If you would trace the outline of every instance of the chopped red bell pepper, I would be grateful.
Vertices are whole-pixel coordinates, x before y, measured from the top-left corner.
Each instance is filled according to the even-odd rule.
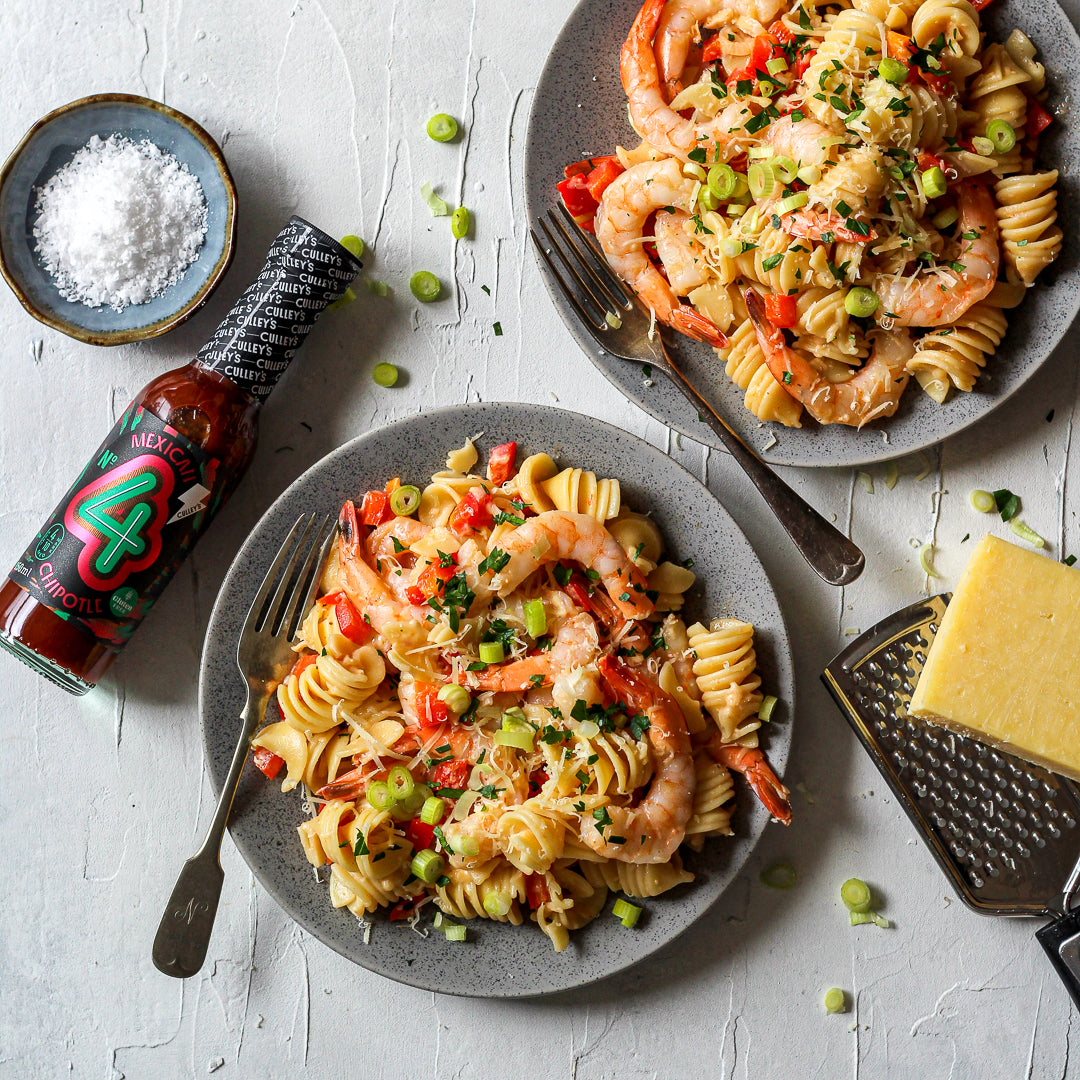
[[[767,64],[769,60],[777,56],[783,56],[783,49],[779,42],[769,32],[755,37],[751,52],[750,69],[755,72],[760,72],[768,77]]]
[[[492,522],[491,506],[492,502],[491,494],[474,488],[462,500],[451,514],[448,524],[453,531],[460,534],[469,531],[490,526]]]
[[[920,151],[917,158],[919,169],[923,171],[936,167],[944,171],[946,167],[946,162],[941,158],[935,155],[925,151]]]
[[[395,477],[388,481],[384,488],[385,493],[389,496],[401,486],[401,477]]]
[[[803,78],[817,50],[808,46],[804,46],[800,51],[796,59],[794,69],[794,74],[796,79]]]
[[[971,0],[973,6],[977,11],[981,11],[990,4],[993,0]]]
[[[434,826],[425,823],[418,817],[410,820],[404,827],[405,836],[413,845],[417,851],[434,847]]]
[[[1041,103],[1029,96],[1026,126],[1026,134],[1030,137],[1036,137],[1052,123],[1054,117]]]
[[[419,605],[424,604],[429,598],[444,592],[445,584],[453,578],[457,572],[456,555],[451,554],[450,559],[454,561],[449,566],[438,563],[429,564],[420,574],[415,585],[406,588],[406,594],[410,602]]]
[[[513,474],[517,448],[517,441],[510,441],[493,448],[489,454],[487,470],[489,479],[497,486],[504,484]]]
[[[887,42],[887,52],[888,56],[905,64],[909,64],[913,53],[913,43],[911,39],[893,30],[886,30]]]
[[[722,39],[720,34],[715,34],[704,46],[702,52],[701,61],[703,65],[722,60]]]
[[[256,767],[265,774],[268,779],[274,779],[284,763],[284,759],[264,747],[258,746],[253,749],[252,760]]]
[[[612,156],[602,159],[586,177],[586,184],[589,192],[593,199],[599,204],[604,192],[613,180],[625,171],[617,157]]]
[[[542,903],[550,902],[550,893],[546,881],[545,875],[540,873],[533,873],[524,875],[527,902],[530,908],[535,911]]]
[[[583,218],[592,217],[596,212],[598,204],[588,189],[586,173],[577,173],[556,185],[566,207],[570,214],[576,218]]]
[[[765,310],[767,318],[774,326],[791,329],[797,325],[797,298],[791,295],[781,294],[772,294],[764,297]]]
[[[313,653],[308,653],[299,657],[291,669],[290,674],[298,676],[307,668],[316,662],[317,656]]]
[[[410,603],[416,606],[421,606],[425,604],[427,599],[421,588],[416,585],[412,585],[407,587],[405,591],[406,596]]]
[[[415,682],[415,705],[421,729],[437,727],[447,721],[449,716],[449,710],[447,704],[439,699],[438,694],[440,688],[433,684],[422,682]]]
[[[545,783],[549,780],[549,776],[546,770],[542,768],[538,768],[530,774],[528,784],[529,797],[537,794]]]
[[[392,516],[389,505],[389,495],[384,491],[368,491],[365,495],[361,506],[360,519],[363,524],[370,526],[377,526]]]
[[[425,899],[425,894],[420,894],[419,896],[403,899],[396,904],[390,909],[389,916],[389,921],[400,921],[407,920],[412,917],[420,903]]]
[[[466,788],[472,768],[471,762],[457,758],[456,760],[441,762],[435,769],[432,776],[432,784],[439,788],[449,788],[461,790]]]
[[[359,645],[366,644],[374,635],[373,629],[350,600],[345,596],[341,594],[334,605],[336,618],[340,632],[350,640]]]
[[[794,40],[795,34],[784,24],[782,20],[778,19],[768,27],[768,34],[778,42],[784,45],[789,44]]]

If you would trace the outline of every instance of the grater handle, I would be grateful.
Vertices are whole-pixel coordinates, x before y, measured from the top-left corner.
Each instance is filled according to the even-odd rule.
[[[1036,937],[1047,953],[1052,963],[1065,984],[1076,1007],[1080,1010],[1080,907],[1048,924],[1036,932]]]

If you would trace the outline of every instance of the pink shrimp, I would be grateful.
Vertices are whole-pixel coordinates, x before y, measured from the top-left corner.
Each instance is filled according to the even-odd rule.
[[[706,750],[713,759],[727,768],[740,773],[744,776],[754,792],[772,816],[785,826],[792,822],[792,810],[788,799],[789,791],[776,776],[760,748],[750,748],[735,744],[726,744],[721,741],[721,733],[716,730],[706,745]]]

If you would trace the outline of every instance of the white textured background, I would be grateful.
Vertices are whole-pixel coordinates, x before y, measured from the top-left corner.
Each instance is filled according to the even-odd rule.
[[[864,629],[896,607],[954,584],[967,552],[960,539],[994,526],[966,505],[971,487],[1009,487],[1023,496],[1025,520],[1050,539],[1052,557],[1080,551],[1071,475],[1078,470],[1076,332],[1018,398],[978,428],[901,467],[900,483],[888,492],[879,466],[870,496],[848,470],[788,473],[795,486],[851,530],[870,558],[865,576],[842,594],[816,582],[728,459],[677,438],[623,401],[581,356],[551,308],[526,240],[521,172],[525,131],[535,80],[572,1],[264,0],[108,3],[103,0],[6,0],[0,12],[0,143],[5,152],[43,112],[96,90],[147,93],[193,115],[223,144],[241,195],[239,252],[230,274],[207,309],[164,341],[107,351],[79,345],[32,322],[7,290],[0,291],[3,386],[0,396],[0,558],[12,563],[130,397],[149,379],[191,356],[253,274],[278,227],[295,210],[332,233],[359,232],[375,249],[367,269],[393,286],[392,300],[367,297],[322,321],[264,414],[261,448],[246,482],[102,687],[78,701],[0,657],[0,1078],[345,1077],[742,1077],[1068,1077],[1074,1011],[1034,938],[1035,922],[980,918],[959,904],[817,681],[820,669],[853,628]],[[663,447],[712,487],[755,543],[784,603],[799,669],[799,706],[790,773],[797,822],[787,832],[772,825],[746,872],[707,918],[653,960],[625,976],[561,999],[524,1003],[466,1001],[398,986],[350,964],[298,930],[260,890],[227,840],[222,854],[227,877],[215,934],[202,975],[181,985],[152,968],[149,945],[179,864],[196,847],[211,806],[195,706],[197,664],[209,610],[233,551],[267,505],[304,467],[351,436],[399,416],[453,402],[500,399],[559,403],[609,420]],[[837,887],[854,873],[872,882],[895,929],[849,928]],[[418,197],[424,179],[474,212],[474,238],[456,245]],[[408,274],[423,265],[453,284],[451,299],[420,309],[407,293]],[[798,887],[776,894],[758,884],[760,869],[783,857],[798,867]],[[430,142],[423,125],[436,110],[456,114],[465,135],[454,145]],[[375,387],[368,374],[377,359],[399,363],[409,379],[392,391]],[[821,995],[832,984],[847,989],[855,1008],[848,1016],[824,1016]],[[911,540],[936,542],[939,582],[923,576]],[[573,965],[572,948],[551,963]]]

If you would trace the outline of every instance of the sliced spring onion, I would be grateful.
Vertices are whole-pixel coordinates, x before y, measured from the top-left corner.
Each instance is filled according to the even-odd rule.
[[[388,775],[387,782],[390,791],[396,801],[401,801],[408,798],[413,794],[415,787],[415,781],[409,770],[402,766],[398,765],[391,768]]]
[[[773,712],[778,702],[778,698],[773,695],[766,695],[763,699],[757,715],[758,719],[764,722],[768,722],[771,718]]]
[[[940,167],[934,166],[922,172],[921,177],[924,192],[927,198],[936,198],[945,194],[947,187],[945,175]]]
[[[443,857],[431,849],[426,849],[415,854],[411,862],[410,869],[413,875],[426,884],[432,884],[442,875],[443,865]]]
[[[929,577],[936,578],[941,576],[935,570],[933,565],[934,545],[930,543],[926,543],[921,546],[919,553],[919,558],[920,566],[925,574]]]
[[[839,135],[833,135],[820,138],[817,143],[821,149],[827,150],[836,145],[842,144],[846,142],[846,137]]]
[[[437,217],[446,216],[449,212],[449,205],[442,199],[436,195],[430,182],[426,181],[421,187],[421,195],[431,211],[432,215]]]
[[[996,509],[996,503],[993,495],[988,491],[980,489],[974,489],[969,496],[969,501],[972,507],[977,511],[981,513],[990,513]]]
[[[367,789],[366,798],[370,805],[377,810],[389,810],[397,800],[391,791],[389,785],[384,781],[374,781]]]
[[[993,119],[986,126],[986,136],[991,142],[998,153],[1007,153],[1016,147],[1016,133],[1012,126],[1004,119]]]
[[[770,75],[776,75],[788,69],[788,63],[784,57],[777,56],[768,60],[766,64],[766,69]]]
[[[741,254],[743,249],[741,242],[730,237],[723,237],[720,242],[720,248],[723,255],[728,258],[734,258]]]
[[[809,200],[808,192],[798,192],[782,199],[778,205],[779,215],[783,215],[806,206]]]
[[[501,662],[505,657],[505,652],[502,643],[498,641],[491,642],[483,642],[479,644],[478,649],[479,659],[486,664],[492,664]]]
[[[624,927],[631,928],[636,925],[642,913],[643,908],[632,904],[620,897],[616,899],[612,909],[613,916],[619,919]]]
[[[852,878],[844,882],[841,887],[840,893],[842,901],[849,911],[862,913],[870,910],[872,897],[869,886],[859,878]]]
[[[380,362],[373,367],[372,372],[372,378],[379,385],[388,388],[394,386],[397,381],[399,373],[396,366],[387,362]]]
[[[416,299],[422,302],[431,302],[437,299],[441,292],[441,284],[435,275],[427,271],[416,271],[410,279],[410,289]]]
[[[432,116],[427,122],[426,131],[430,138],[436,141],[445,142],[453,140],[458,132],[458,123],[450,114],[441,113]]]
[[[450,710],[456,714],[461,715],[467,712],[472,702],[472,698],[470,694],[464,687],[457,684],[448,683],[439,690],[438,699],[447,705]]]
[[[595,737],[599,734],[600,730],[599,726],[593,720],[586,720],[579,723],[577,730],[579,735],[585,739],[591,739]]]
[[[1037,548],[1044,548],[1047,542],[1038,534],[1018,518],[1013,518],[1009,523],[1010,530],[1026,542]]]
[[[389,500],[390,509],[396,516],[408,517],[415,513],[419,506],[421,495],[419,488],[413,485],[403,485],[391,493]]]
[[[457,840],[457,853],[467,858],[476,857],[479,853],[479,841],[474,837],[462,837]]]
[[[772,164],[764,162],[755,162],[749,166],[747,177],[750,191],[755,200],[767,199],[776,188],[778,183],[777,172]]]
[[[485,895],[483,902],[484,909],[492,918],[505,918],[510,911],[512,903],[510,895],[502,892],[490,892]]]
[[[443,930],[449,926],[456,925],[449,922],[449,921],[441,911],[436,911],[433,921],[433,928],[436,930]]]
[[[499,730],[493,733],[493,741],[499,744],[526,751],[532,751],[534,747],[534,731],[530,730]]]
[[[891,924],[889,920],[878,913],[878,912],[874,911],[870,913],[873,923],[880,928],[890,928]]]
[[[467,940],[467,929],[465,925],[459,924],[450,924],[445,927],[444,933],[447,941],[454,942],[463,942]]]
[[[907,66],[894,58],[886,57],[881,60],[878,66],[879,73],[883,79],[895,85],[901,85],[906,81],[909,72]]]
[[[792,158],[785,156],[780,156],[771,161],[777,172],[778,178],[785,185],[789,184],[796,179],[798,171],[798,165]]]
[[[868,924],[874,922],[874,917],[872,913],[868,912],[861,912],[849,911],[849,925],[854,926]]]
[[[868,288],[857,286],[850,289],[846,295],[844,303],[846,311],[851,315],[862,318],[868,317],[876,311],[879,305],[879,298],[875,292]]]
[[[846,999],[844,991],[840,988],[832,987],[826,993],[824,999],[824,1005],[827,1013],[832,1014],[842,1013],[846,1011]]]
[[[454,210],[451,220],[451,228],[452,234],[455,238],[460,239],[466,237],[469,231],[471,218],[469,210],[465,206],[460,206]]]
[[[949,227],[958,220],[959,214],[957,207],[951,207],[941,211],[932,217],[932,223],[939,230]]]
[[[733,195],[737,186],[737,174],[727,163],[718,163],[711,166],[707,174],[707,183],[711,192],[720,200],[726,199]]]
[[[368,278],[363,279],[366,290],[371,294],[386,297],[389,292],[389,288],[384,282]]]
[[[537,638],[547,633],[547,620],[546,611],[542,600],[534,598],[524,602],[523,609],[526,625],[526,631],[530,637]]]
[[[973,151],[977,154],[984,157],[988,157],[994,154],[995,150],[994,143],[988,138],[978,136],[974,136],[971,140]]]
[[[700,182],[705,182],[707,178],[707,173],[703,166],[689,160],[682,165],[682,172],[684,176],[695,179]]]
[[[533,725],[527,720],[523,709],[519,706],[513,706],[504,711],[502,717],[502,729],[508,731],[530,731],[534,730]]]
[[[873,478],[869,472],[861,471],[857,475],[858,482],[866,494],[874,495],[874,487]]]
[[[796,174],[798,179],[807,185],[811,185],[817,183],[821,179],[822,173],[821,169],[815,165],[807,165],[801,167]]]
[[[792,887],[796,881],[796,873],[794,868],[791,864],[784,862],[779,862],[765,869],[760,876],[761,883],[769,888],[780,889],[786,889]]]
[[[748,148],[746,152],[747,158],[751,161],[768,159],[774,157],[776,152],[771,145],[755,145]]]
[[[887,488],[891,490],[895,487],[899,476],[899,470],[896,462],[889,462],[886,468],[885,483]]]
[[[340,241],[341,245],[353,255],[358,258],[362,256],[365,249],[364,241],[360,237],[353,234],[349,234],[342,237]]]
[[[426,799],[423,804],[419,815],[422,822],[429,825],[438,825],[442,820],[445,813],[445,804],[443,799],[433,796]]]
[[[619,329],[622,325],[622,320],[614,314],[610,312],[605,312],[605,322],[613,329]]]
[[[394,803],[390,811],[395,820],[402,821],[410,820],[418,815],[426,799],[431,796],[431,790],[424,784],[423,787],[415,789],[410,795]]]
[[[700,210],[705,211],[716,211],[720,205],[720,201],[715,195],[707,184],[705,184],[699,187],[697,198],[697,204]]]

